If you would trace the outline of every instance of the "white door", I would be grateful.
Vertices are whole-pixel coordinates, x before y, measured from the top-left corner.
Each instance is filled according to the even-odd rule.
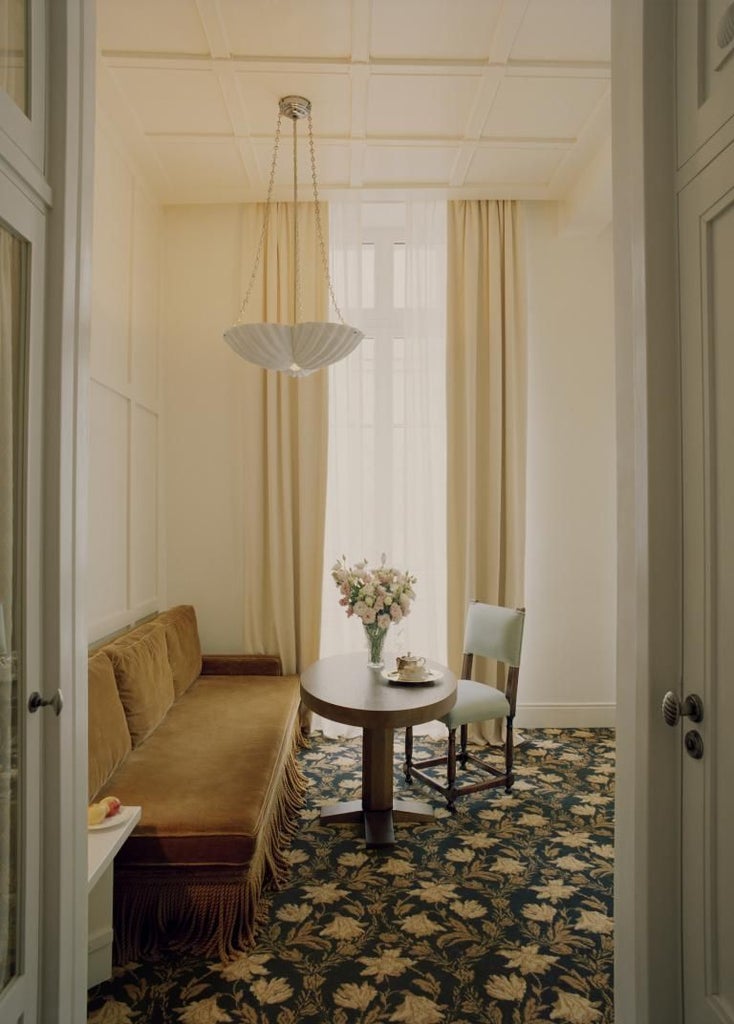
[[[682,899],[683,923],[684,1002],[686,1024],[734,1024],[734,726],[734,142],[683,189],[679,197],[679,239],[682,369],[684,589],[683,614],[683,697],[696,693],[702,700],[703,720],[682,719],[681,731],[683,800]]]
[[[29,696],[39,685],[40,622],[39,617],[40,513],[39,438],[42,331],[44,217],[4,176],[0,176],[0,479],[3,485],[0,494],[0,1019],[10,1022],[35,1020],[37,994],[40,873],[41,716],[28,711]]]
[[[43,207],[32,203],[33,187],[25,187],[24,177],[38,181],[43,160],[44,76],[34,59],[39,52],[31,42],[31,31],[44,32],[29,4],[17,1],[0,3],[0,128],[3,134],[0,168],[0,1020],[32,1022],[37,1016],[41,869],[41,717],[26,710],[31,691],[38,688],[41,671],[40,560],[42,377],[45,222]],[[18,165],[25,165],[25,173],[17,174]]]
[[[682,389],[683,557],[682,700],[694,693],[702,699],[702,721],[685,716],[680,727],[682,796],[681,898],[684,1019],[687,1024],[734,1024],[734,797],[734,515],[734,133],[734,7],[729,0],[678,0],[676,21],[680,332]]]
[[[88,314],[88,262],[91,179],[91,132],[93,128],[94,0],[0,0],[0,605],[0,1020],[5,1024],[69,1024],[84,1020],[86,969],[86,646],[76,582],[83,554],[84,527],[78,520],[84,463],[84,383],[79,366],[84,357],[83,326]],[[35,691],[49,702],[61,687],[68,703],[58,718],[52,706],[31,712],[27,703]]]

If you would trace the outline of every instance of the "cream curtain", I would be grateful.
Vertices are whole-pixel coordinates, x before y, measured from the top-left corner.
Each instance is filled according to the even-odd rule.
[[[245,641],[250,651],[280,654],[285,674],[297,672],[318,658],[319,647],[327,459],[328,377],[325,369],[299,380],[245,363],[245,492],[243,529],[245,549]],[[294,287],[293,235],[294,204],[272,203],[261,265],[245,315],[249,321],[292,322]],[[303,320],[326,320],[327,290],[318,245],[313,204],[305,203],[298,206]],[[255,204],[242,207],[242,285],[247,288],[263,223],[265,204]],[[321,206],[322,223],[327,231],[327,210]]]
[[[448,636],[451,668],[459,672],[466,608],[471,599],[515,607],[523,604],[525,529],[526,372],[525,288],[518,206],[514,201],[467,200],[448,203],[447,385],[448,495]],[[475,742],[498,742],[502,736],[499,722],[486,722],[470,727],[470,739]],[[475,677],[504,689],[504,674],[500,667],[477,658]]]
[[[393,241],[379,247],[373,262],[382,262],[389,271],[381,288],[367,272],[363,241],[376,238],[369,230],[370,212],[368,204],[330,203],[330,250],[335,291],[348,321],[359,325],[368,335],[355,352],[331,367],[329,471],[326,523],[326,558],[323,587],[322,656],[365,648],[359,621],[347,618],[328,570],[343,553],[351,563],[365,556],[374,566],[384,551],[390,564],[417,575],[417,598],[409,616],[389,631],[385,652],[386,661],[392,661],[396,653],[411,650],[442,662],[445,658],[446,584],[445,511],[446,436],[445,431],[446,208],[443,202],[402,203],[392,237],[400,238],[404,252],[404,298],[394,309]],[[329,735],[349,735],[357,731],[315,716],[313,726]]]

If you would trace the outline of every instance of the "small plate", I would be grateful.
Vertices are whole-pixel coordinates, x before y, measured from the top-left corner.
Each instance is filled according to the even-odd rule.
[[[129,819],[132,814],[131,807],[121,806],[120,810],[114,815],[106,818],[102,821],[94,825],[88,825],[88,831],[95,831],[108,829],[116,827],[122,824]]]
[[[442,678],[443,673],[429,669],[424,672],[422,676],[418,677],[407,678],[403,677],[399,671],[393,671],[384,673],[385,677],[392,683],[402,685],[416,685],[432,683]]]

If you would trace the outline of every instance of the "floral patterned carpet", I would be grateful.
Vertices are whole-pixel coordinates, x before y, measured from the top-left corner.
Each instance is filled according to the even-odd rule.
[[[528,730],[516,754],[516,783],[510,796],[500,788],[460,798],[456,815],[448,814],[438,794],[403,783],[396,740],[396,792],[432,802],[438,811],[434,823],[397,826],[394,849],[366,851],[357,826],[320,826],[319,803],[353,799],[360,793],[361,740],[328,740],[317,734],[299,756],[310,784],[300,832],[290,851],[292,874],[285,888],[270,894],[256,947],[229,964],[177,958],[120,966],[111,980],[89,991],[89,1024],[219,1024],[223,1022],[271,1024],[485,1024],[608,1024],[612,1023],[614,738],[611,730]],[[433,751],[435,742],[418,738],[416,756]]]

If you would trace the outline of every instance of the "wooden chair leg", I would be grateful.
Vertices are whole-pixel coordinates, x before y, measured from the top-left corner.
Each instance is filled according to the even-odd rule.
[[[468,753],[467,749],[468,745],[468,724],[462,724],[460,728],[460,738],[461,742],[459,759],[462,768],[466,768]]]
[[[408,783],[412,782],[412,775],[411,771],[413,752],[413,731],[411,726],[407,726],[405,730],[405,755],[404,774],[405,778]]]
[[[508,716],[506,722],[505,759],[507,781],[506,786],[506,792],[510,792],[514,779],[512,771],[514,760],[513,731],[513,716]]]
[[[448,737],[447,772],[447,794],[446,798],[448,807],[453,813],[455,809],[454,799],[455,795],[456,769],[456,729],[450,729]]]

